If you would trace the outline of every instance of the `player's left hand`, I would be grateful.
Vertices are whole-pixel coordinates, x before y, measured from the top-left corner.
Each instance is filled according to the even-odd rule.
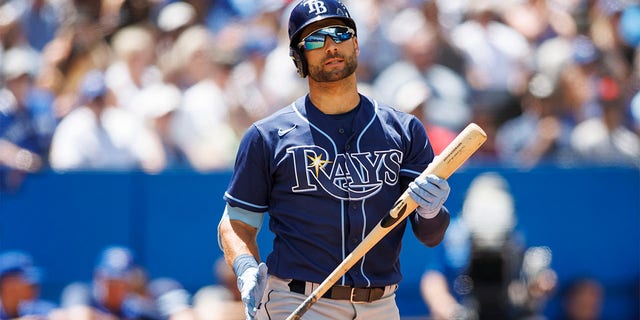
[[[444,203],[448,197],[450,190],[447,180],[438,177],[432,174],[430,174],[423,178],[419,177],[409,184],[408,192],[411,197],[419,206],[417,210],[418,214],[423,218],[428,219],[434,218],[438,214]]]
[[[251,267],[247,269],[238,277],[237,282],[241,295],[245,310],[245,316],[247,320],[253,320],[255,316],[266,286],[267,274],[268,269],[265,263],[260,263],[257,268],[255,267]]]

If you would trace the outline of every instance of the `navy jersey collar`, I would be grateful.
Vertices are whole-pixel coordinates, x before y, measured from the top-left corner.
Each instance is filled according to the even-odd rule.
[[[359,93],[360,99],[360,107],[354,119],[354,130],[359,131],[369,124],[371,123],[377,112],[377,103],[373,100]],[[306,121],[315,125],[319,125],[313,121],[319,116],[323,114],[318,108],[314,106],[310,99],[308,94],[299,98],[294,102],[293,107],[298,114]]]

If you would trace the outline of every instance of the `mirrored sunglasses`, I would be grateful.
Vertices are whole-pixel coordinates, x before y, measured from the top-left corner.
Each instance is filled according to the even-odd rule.
[[[344,26],[329,26],[318,30],[309,35],[300,41],[297,48],[303,48],[308,51],[311,50],[322,48],[324,47],[327,36],[331,38],[335,43],[340,43],[347,40],[351,39],[355,34],[354,30],[348,27]]]

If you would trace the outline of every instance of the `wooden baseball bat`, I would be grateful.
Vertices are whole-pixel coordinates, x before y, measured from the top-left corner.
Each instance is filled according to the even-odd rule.
[[[397,225],[415,210],[419,206],[409,195],[406,190],[399,198],[389,212],[363,240],[306,299],[286,320],[298,320],[321,297],[326,293],[330,287],[356,263],[376,244]],[[486,134],[476,123],[471,123],[436,157],[421,174],[420,178],[432,173],[443,179],[449,178],[487,139]]]

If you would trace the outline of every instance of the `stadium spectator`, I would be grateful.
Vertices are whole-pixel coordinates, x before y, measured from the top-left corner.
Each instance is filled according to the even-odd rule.
[[[176,119],[175,114],[182,104],[183,94],[177,86],[169,83],[158,83],[149,86],[141,90],[132,100],[132,111],[152,130],[157,134],[161,142],[166,160],[165,169],[187,168],[191,168],[185,152],[178,141]]]
[[[63,119],[55,130],[51,148],[50,159],[52,168],[59,171],[78,170],[136,170],[140,169],[150,172],[158,172],[165,167],[166,162],[161,143],[157,135],[146,127],[140,119],[122,108],[113,107],[110,92],[105,84],[104,74],[98,70],[93,70],[86,75],[81,85],[80,97],[83,104]]]
[[[45,0],[10,0],[5,3],[7,10],[13,11],[19,23],[27,43],[33,48],[38,51],[42,51],[46,44],[54,38],[56,33],[65,20],[70,18],[70,8],[68,2]]]
[[[388,33],[388,27],[395,15],[406,7],[397,1],[345,1],[347,5],[351,8],[350,12],[355,20],[359,22],[358,25],[359,32],[358,36],[359,42],[362,48],[358,60],[358,68],[356,72],[358,80],[361,84],[369,84],[373,83],[380,72],[398,59],[401,55],[400,48],[392,42],[397,35]],[[290,11],[285,15],[288,17]]]
[[[466,195],[461,213],[453,219],[441,245],[435,248],[435,256],[426,267],[420,286],[423,299],[429,308],[431,317],[436,320],[443,319],[488,319],[535,319],[543,315],[545,303],[555,288],[557,280],[556,273],[550,268],[551,251],[544,247],[527,247],[517,227],[517,218],[513,199],[505,179],[497,174],[488,172],[476,177],[471,183]]]
[[[43,91],[36,89],[33,80],[38,71],[32,61],[37,60],[37,53],[27,48],[21,47],[14,47],[5,52],[2,60],[1,69],[2,86],[0,86],[0,190],[7,190],[16,189],[21,183],[24,173],[30,173],[38,171],[46,166],[51,137],[56,126],[56,121],[51,108],[52,98]]]
[[[470,121],[475,122],[487,132],[488,139],[478,153],[477,158],[489,162],[495,162],[497,152],[494,139],[496,131],[507,120],[519,114],[519,99],[526,90],[527,81],[532,71],[528,60],[532,52],[530,44],[524,36],[501,20],[500,15],[506,3],[492,0],[466,1],[462,6],[462,19],[459,24],[454,25],[449,33],[450,43],[464,57],[464,70],[462,76],[471,88],[471,94],[469,98],[471,113]]]
[[[560,85],[565,96],[565,104],[569,107],[568,112],[573,118],[576,123],[601,115],[601,110],[598,99],[597,88],[597,82],[599,81],[601,69],[604,67],[602,58],[602,54],[589,37],[581,35],[577,35],[571,43],[572,49],[572,54],[570,62],[564,68],[560,78]]]
[[[526,38],[528,42],[534,46],[549,38],[557,35],[556,26],[564,21],[562,19],[566,18],[561,10],[555,10],[547,1],[508,1],[505,6],[500,15],[504,22]],[[559,22],[553,20],[561,20]]]
[[[195,293],[193,301],[193,307],[197,314],[200,320],[231,320],[244,319],[244,307],[242,303],[240,292],[237,287],[236,277],[232,270],[226,263],[222,256],[214,262],[213,271],[217,284],[204,286]]]
[[[81,82],[86,73],[93,69],[105,70],[112,58],[112,50],[106,40],[107,30],[100,24],[98,19],[94,19],[86,12],[78,8],[78,12],[72,15],[59,29],[54,38],[42,49],[42,63],[39,80],[42,86],[47,88],[55,94],[54,111],[57,119],[62,119],[77,106],[77,99]]]
[[[497,154],[503,164],[529,168],[544,163],[558,163],[562,161],[571,161],[570,135],[573,128],[571,120],[568,122],[561,118],[560,105],[558,98],[558,90],[547,76],[538,73],[529,80],[528,91],[521,102],[522,114],[515,118],[509,120],[499,127],[495,137]]]
[[[142,320],[158,319],[159,317],[153,300],[143,296],[135,292],[135,272],[137,265],[132,251],[128,247],[120,246],[108,246],[102,250],[95,265],[93,273],[93,280],[90,284],[79,282],[74,282],[68,285],[63,289],[59,303],[65,312],[59,316],[78,320],[99,318],[127,320],[131,319]]]
[[[264,14],[246,24],[241,32],[245,39],[237,50],[238,54],[241,58],[232,70],[229,89],[234,96],[246,119],[242,131],[257,120],[276,111],[275,106],[289,103],[296,98],[289,96],[279,97],[279,88],[282,84],[276,85],[271,78],[271,74],[267,73],[268,69],[267,65],[269,53],[277,47],[278,41],[278,20],[274,20],[273,15]]]
[[[561,295],[561,303],[562,311],[560,320],[597,320],[602,319],[602,313],[604,304],[605,292],[603,285],[599,280],[590,277],[576,279],[569,281]]]
[[[42,278],[42,272],[41,268],[34,265],[33,257],[27,252],[19,250],[11,250],[0,253],[0,319],[35,318],[46,318],[57,306],[52,302],[40,299],[40,285]]]
[[[584,121],[577,125],[571,135],[571,145],[579,157],[581,162],[600,165],[607,164],[611,165],[622,164],[640,166],[640,137],[625,126],[624,118],[626,114],[626,108],[623,97],[623,87],[618,81],[611,77],[604,77],[599,81],[597,91],[599,103],[602,109],[601,115]]]
[[[638,45],[633,55],[633,59],[634,63],[631,72],[629,82],[628,90],[630,93],[629,117],[625,120],[629,123],[629,127],[640,137],[640,45]]]
[[[13,3],[9,2],[2,2],[0,5],[0,49],[5,50],[9,50],[10,48],[23,46],[30,47],[27,41],[24,31],[20,22],[20,14],[16,7],[20,2]]]
[[[176,142],[185,153],[191,166],[201,172],[230,168],[234,158],[233,151],[236,147],[239,139],[232,120],[232,101],[226,92],[230,75],[234,62],[233,52],[226,52],[216,47],[214,35],[203,26],[199,25],[187,29],[179,36],[173,49],[173,59],[181,63],[180,69],[183,73],[180,83],[188,87],[184,92],[181,107],[176,110],[175,117]]]
[[[531,49],[525,37],[514,29],[500,21],[500,12],[503,8],[501,2],[485,0],[467,2],[466,19],[451,31],[451,41],[454,47],[462,52],[465,62],[465,77],[474,90],[494,92],[503,96],[506,102],[513,96],[518,97],[526,88],[526,82],[530,72],[527,62],[527,58],[531,53]],[[498,111],[508,106],[497,105]]]
[[[264,13],[244,31],[247,33],[247,42],[244,47],[245,52],[258,52],[257,63],[264,57],[264,64],[261,68],[260,75],[260,83],[271,103],[267,108],[273,112],[274,105],[284,105],[292,101],[306,90],[306,82],[298,76],[295,66],[288,55],[289,46],[288,37],[287,18],[291,8],[282,4],[278,5],[278,0],[272,2],[275,7]],[[254,29],[260,27],[259,23],[268,23],[270,31],[268,41],[260,41],[256,36],[250,33],[252,27]],[[243,129],[250,124],[245,120]],[[266,22],[260,22],[260,20],[266,20]],[[296,4],[291,1],[291,5]]]
[[[193,320],[200,319],[192,308],[191,306],[190,295],[179,282],[171,278],[158,278],[150,282],[148,287],[155,304],[160,319],[173,320]]]
[[[155,45],[156,41],[155,36],[151,31],[149,26],[143,25],[131,25],[118,30],[111,40],[111,45],[116,57],[107,68],[105,71],[105,81],[106,85],[114,94],[116,106],[129,110],[136,107],[131,105],[132,98],[142,89],[152,84],[155,84],[162,81],[162,73],[155,63]]]
[[[177,1],[168,4],[161,9],[155,22],[157,29],[157,42],[156,46],[158,67],[162,70],[164,81],[180,86],[179,78],[181,62],[173,59],[172,53],[172,49],[177,39],[183,31],[196,24],[196,13],[195,9],[189,2]]]
[[[390,25],[388,33],[402,35],[394,38],[395,44],[399,46],[404,56],[380,72],[373,83],[374,92],[379,95],[381,100],[392,102],[417,116],[422,121],[427,124],[427,130],[434,126],[442,127],[458,133],[471,120],[471,111],[468,102],[470,91],[465,79],[451,69],[437,62],[440,41],[437,36],[437,32],[418,9],[405,9],[398,14]],[[422,88],[414,86],[418,83],[406,80],[419,80],[424,83]],[[422,103],[409,102],[413,98]],[[414,23],[406,24],[410,20]],[[403,107],[408,103],[409,107]]]

